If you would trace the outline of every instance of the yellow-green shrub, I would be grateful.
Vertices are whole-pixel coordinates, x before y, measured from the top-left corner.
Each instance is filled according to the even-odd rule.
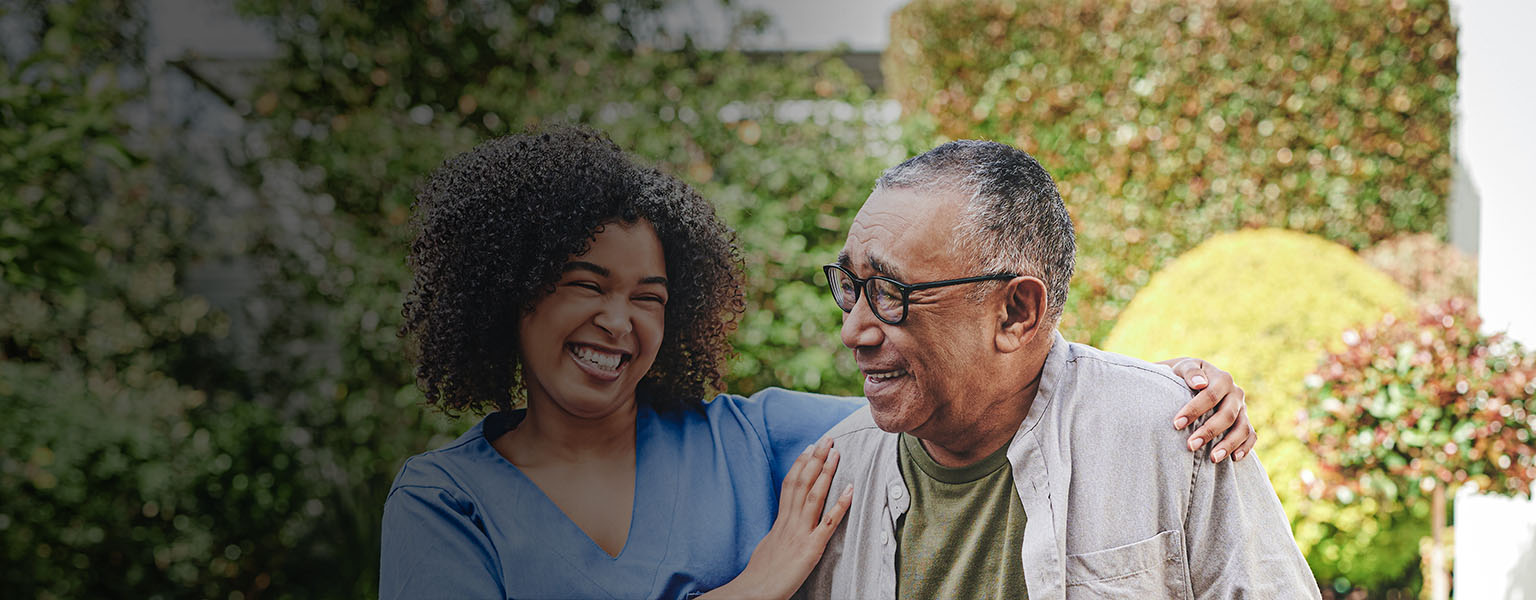
[[[1378,320],[1386,311],[1405,315],[1410,308],[1406,290],[1343,246],[1315,236],[1283,230],[1263,229],[1217,235],[1177,259],[1152,278],[1126,309],[1103,346],[1108,350],[1150,359],[1184,355],[1202,357],[1231,372],[1246,392],[1251,418],[1261,437],[1256,449],[1292,522],[1296,538],[1315,574],[1326,583],[1345,576],[1351,583],[1371,585],[1396,579],[1414,563],[1423,526],[1393,507],[1369,499],[1343,505],[1310,493],[1307,484],[1320,472],[1315,458],[1293,434],[1298,411],[1303,412],[1303,379],[1316,365],[1327,344],[1335,344],[1345,330]]]
[[[1055,176],[1078,228],[1080,266],[1062,328],[1073,338],[1100,342],[1136,289],[1169,260],[1216,233],[1254,227],[1280,227],[1317,234],[1358,249],[1403,231],[1444,233],[1451,160],[1449,137],[1456,80],[1456,35],[1446,0],[1215,0],[1191,3],[1180,0],[914,0],[896,13],[883,63],[888,92],[902,103],[905,115],[932,123],[938,136],[987,138],[1012,143],[1035,155]]]

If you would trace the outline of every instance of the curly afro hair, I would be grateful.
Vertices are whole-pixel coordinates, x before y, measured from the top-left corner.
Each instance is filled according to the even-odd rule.
[[[665,330],[655,363],[639,384],[638,400],[661,411],[700,406],[703,396],[719,388],[730,347],[728,338],[743,310],[741,260],[733,232],[717,218],[712,206],[686,184],[653,168],[643,167],[602,134],[586,128],[560,126],[537,133],[497,138],[444,162],[419,189],[412,218],[416,236],[408,259],[415,278],[404,304],[400,334],[408,340],[418,382],[429,403],[450,414],[509,409],[527,400],[521,375],[517,325],[521,316],[552,289],[569,257],[586,253],[598,229],[608,223],[650,221],[661,241],[667,270],[669,299],[665,307]]]

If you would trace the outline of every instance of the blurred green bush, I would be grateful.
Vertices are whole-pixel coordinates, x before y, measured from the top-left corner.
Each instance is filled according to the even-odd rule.
[[[1158,1],[915,0],[896,12],[883,62],[889,93],[940,138],[988,138],[1015,144],[1036,156],[1055,176],[1078,228],[1078,268],[1063,329],[1070,338],[1101,342],[1125,304],[1166,262],[1216,233],[1247,227],[1279,227],[1312,233],[1359,249],[1403,231],[1445,234],[1445,204],[1451,168],[1450,137],[1456,78],[1456,35],[1446,0]]]
[[[1147,359],[1184,355],[1202,357],[1229,371],[1247,392],[1250,418],[1262,435],[1254,453],[1262,462],[1291,521],[1294,534],[1315,575],[1326,584],[1343,577],[1347,584],[1369,586],[1395,581],[1417,562],[1417,541],[1427,529],[1395,503],[1375,500],[1340,505],[1306,487],[1322,474],[1316,459],[1300,439],[1285,434],[1295,430],[1298,415],[1307,413],[1301,382],[1323,351],[1351,327],[1378,320],[1384,313],[1406,314],[1410,307],[1406,292],[1384,274],[1368,265],[1346,247],[1316,236],[1266,228],[1218,235],[1187,252],[1154,276],[1129,305],[1104,344],[1105,349]]]

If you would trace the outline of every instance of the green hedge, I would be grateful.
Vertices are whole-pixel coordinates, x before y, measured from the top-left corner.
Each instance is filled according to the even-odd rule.
[[[1079,229],[1079,267],[1063,329],[1083,341],[1101,341],[1126,301],[1166,262],[1214,233],[1246,227],[1274,226],[1316,234],[1358,249],[1402,231],[1443,233],[1450,168],[1450,132],[1456,77],[1456,35],[1445,0],[1340,0],[1183,2],[1146,0],[1122,1],[915,0],[895,14],[884,60],[887,87],[908,114],[927,122],[937,136],[987,138],[1014,143],[1035,155],[1055,175]]]

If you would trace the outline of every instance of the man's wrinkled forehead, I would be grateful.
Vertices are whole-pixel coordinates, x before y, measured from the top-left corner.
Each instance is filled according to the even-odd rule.
[[[858,277],[879,275],[905,282],[909,282],[956,268],[952,245],[953,231],[964,203],[959,193],[951,189],[919,187],[915,188],[877,188],[866,201],[851,224],[846,242],[839,256],[839,264]]]

